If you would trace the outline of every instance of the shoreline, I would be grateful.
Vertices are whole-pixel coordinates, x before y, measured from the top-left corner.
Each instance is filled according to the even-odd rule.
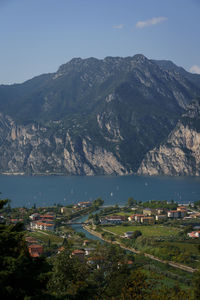
[[[128,177],[130,176],[134,177],[152,178],[161,178],[159,177],[168,178],[200,178],[200,176],[196,175],[184,175],[186,176],[180,175],[169,175],[161,174],[155,175],[141,174],[130,172],[132,173],[124,174],[95,174],[91,175],[87,174],[74,174],[60,173],[52,172],[36,173],[16,172],[1,172],[0,175],[11,176],[28,176],[32,177],[37,176],[53,176],[76,177]]]

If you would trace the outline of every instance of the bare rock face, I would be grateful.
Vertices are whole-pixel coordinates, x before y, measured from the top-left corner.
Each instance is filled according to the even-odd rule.
[[[148,152],[142,162],[138,170],[138,174],[147,175],[159,175],[182,176],[186,175],[195,176],[200,176],[200,129],[199,125],[200,115],[200,107],[198,103],[190,106],[187,114],[183,115],[182,119],[180,120],[175,128],[168,137],[166,141],[159,146]]]
[[[111,175],[116,174],[123,175],[129,173],[126,169],[112,153],[101,147],[93,146],[89,138],[80,138],[77,140],[72,138],[69,132],[64,132],[62,135],[55,131],[50,132],[49,128],[32,123],[26,126],[18,125],[9,117],[1,114],[0,119],[1,142],[0,145],[0,172],[6,174],[57,174],[84,175],[107,174]]]

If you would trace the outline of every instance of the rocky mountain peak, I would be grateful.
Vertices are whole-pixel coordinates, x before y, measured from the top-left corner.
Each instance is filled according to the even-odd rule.
[[[133,56],[133,59],[138,62],[141,63],[148,62],[148,59],[142,54],[137,54]]]

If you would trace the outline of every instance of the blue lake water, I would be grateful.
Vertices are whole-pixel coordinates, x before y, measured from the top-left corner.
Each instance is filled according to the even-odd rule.
[[[145,201],[148,200],[173,200],[182,203],[192,202],[196,200],[200,200],[200,178],[190,177],[152,177],[130,176],[115,177],[109,176],[92,177],[82,176],[67,177],[61,176],[8,176],[0,175],[0,184],[1,198],[8,198],[12,200],[11,205],[13,207],[17,207],[22,206],[31,207],[35,204],[38,206],[50,206],[56,203],[58,204],[67,205],[81,201],[93,200],[100,196],[105,201],[105,205],[114,205],[112,204],[124,205],[129,197],[133,197],[137,200]]]

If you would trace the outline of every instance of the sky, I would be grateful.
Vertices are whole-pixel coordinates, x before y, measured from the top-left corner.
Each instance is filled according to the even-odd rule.
[[[56,72],[59,66],[76,57],[86,58],[91,57],[102,59],[107,56],[133,56],[139,53],[150,59],[163,59],[173,61],[176,65],[184,67],[188,71],[200,74],[200,0],[0,0],[0,84],[20,83],[33,77],[45,73]]]

